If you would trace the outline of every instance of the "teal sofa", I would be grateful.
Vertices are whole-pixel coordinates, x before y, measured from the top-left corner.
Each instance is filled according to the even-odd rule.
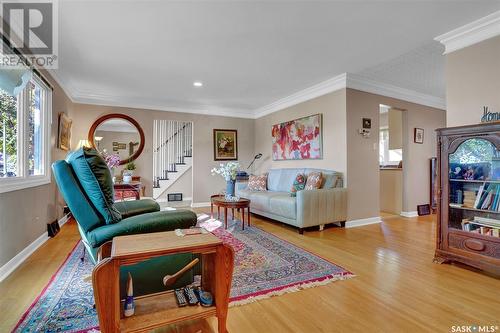
[[[161,211],[158,203],[151,199],[118,202],[114,203],[112,208],[122,218],[118,223],[108,223],[93,203],[87,192],[85,186],[94,181],[91,174],[88,179],[82,180],[77,177],[74,168],[79,166],[68,158],[68,160],[60,160],[53,163],[52,168],[55,179],[61,194],[69,208],[78,225],[79,234],[93,264],[97,262],[97,253],[100,246],[117,236],[126,235],[170,231],[180,228],[188,228],[196,224],[197,218],[195,213],[187,210]],[[178,254],[151,259],[138,264],[121,268],[121,284],[122,296],[124,295],[127,272],[131,273],[134,280],[134,292],[137,296],[166,290],[161,281],[164,275],[175,273],[193,258],[191,254]],[[193,279],[193,273],[188,273],[176,283],[172,288],[190,283]],[[113,195],[113,189],[111,184],[111,188],[103,188],[102,192],[110,191]],[[108,169],[106,176],[112,177]]]
[[[343,187],[343,178],[341,173],[331,170],[307,168],[283,168],[269,170],[267,177],[267,191],[249,191],[246,182],[236,182],[236,191],[237,195],[251,200],[250,208],[252,213],[260,215],[297,227],[301,235],[305,228],[316,226],[322,227],[326,224],[337,223],[345,227],[347,211],[347,189]],[[312,172],[321,172],[323,179],[321,189],[297,191],[295,198],[290,194],[293,183],[298,174],[303,174],[307,175]]]

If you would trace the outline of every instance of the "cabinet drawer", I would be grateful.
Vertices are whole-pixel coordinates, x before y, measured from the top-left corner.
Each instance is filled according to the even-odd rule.
[[[449,246],[458,249],[468,251],[468,252],[480,254],[486,256],[495,258],[500,259],[500,242],[490,241],[485,239],[472,237],[457,233],[452,233],[450,232],[448,236],[448,242]]]

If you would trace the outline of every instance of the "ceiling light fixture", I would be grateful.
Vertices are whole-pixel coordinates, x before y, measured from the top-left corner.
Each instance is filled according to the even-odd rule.
[[[195,81],[193,84],[193,86],[198,87],[202,87],[203,85],[203,83],[199,81]]]

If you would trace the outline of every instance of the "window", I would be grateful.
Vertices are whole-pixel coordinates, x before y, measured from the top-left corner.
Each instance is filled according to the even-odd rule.
[[[400,161],[402,161],[402,149],[397,149],[389,150],[389,128],[382,128],[380,129],[379,152],[379,166],[398,166]]]
[[[50,129],[52,97],[51,89],[37,77],[34,75],[23,91],[18,96],[12,97],[0,88],[0,193],[46,184],[50,182],[49,164],[50,158]]]

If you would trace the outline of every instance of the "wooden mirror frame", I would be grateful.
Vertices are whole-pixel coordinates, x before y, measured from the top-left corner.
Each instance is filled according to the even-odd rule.
[[[135,160],[139,157],[142,152],[144,148],[145,142],[145,138],[143,130],[139,123],[131,117],[127,115],[123,114],[115,113],[111,113],[113,114],[108,114],[100,117],[93,123],[88,133],[88,140],[93,148],[97,149],[95,144],[94,137],[95,132],[98,126],[105,121],[114,118],[118,118],[126,120],[136,127],[139,133],[140,137],[140,143],[138,148],[134,154],[126,159],[120,161],[119,165],[123,165]]]

